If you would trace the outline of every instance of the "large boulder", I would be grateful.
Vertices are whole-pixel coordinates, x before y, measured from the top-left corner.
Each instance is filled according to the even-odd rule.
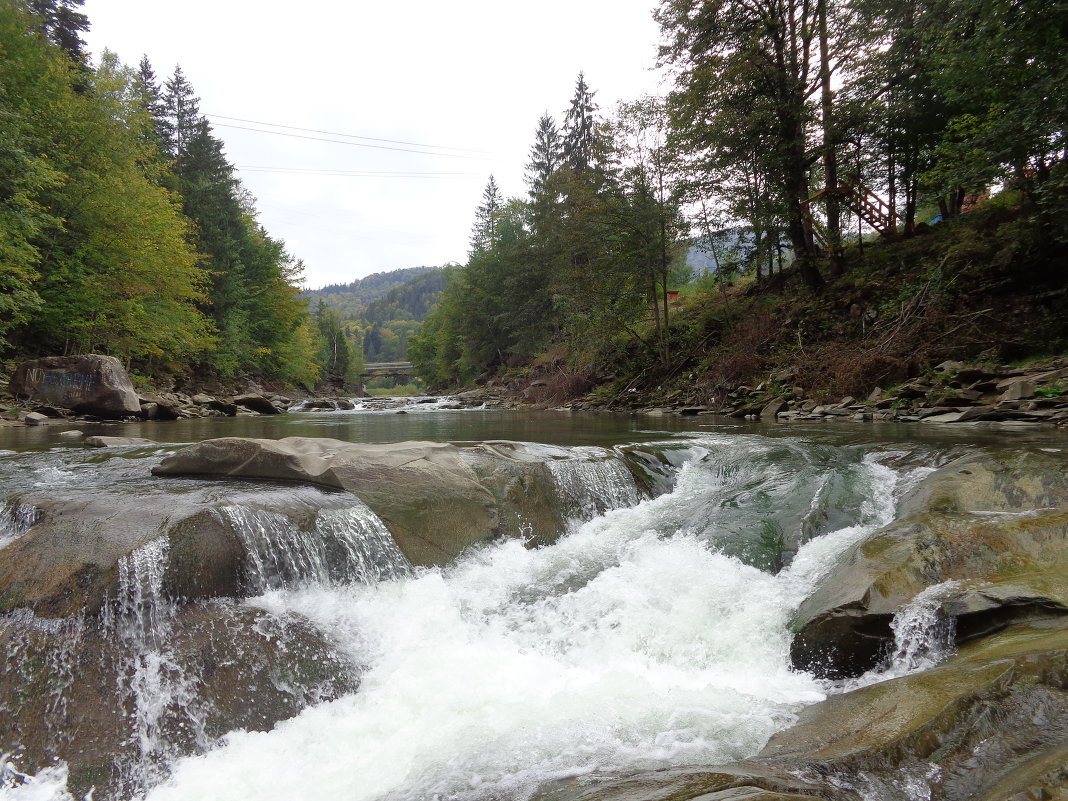
[[[258,413],[270,415],[280,414],[285,411],[268,398],[256,393],[246,393],[232,397],[230,404],[234,406],[239,406]]]
[[[153,471],[157,475],[282,479],[346,490],[359,497],[385,524],[407,558],[417,565],[443,565],[475,543],[520,530],[535,543],[549,542],[566,530],[559,489],[547,464],[555,460],[595,460],[609,457],[608,451],[577,456],[566,449],[512,442],[491,442],[462,447],[446,443],[410,442],[387,444],[360,444],[330,439],[292,437],[279,440],[232,438],[211,439],[188,447],[164,459]]]
[[[280,440],[233,438],[210,439],[186,448],[165,459],[152,472],[157,475],[191,475],[290,480],[346,490],[356,495],[386,524],[400,548],[413,563],[423,565],[444,564],[469,545],[492,536],[500,523],[494,494],[481,485],[473,469],[459,455],[457,447],[443,443],[413,442],[386,445],[350,443],[328,439],[291,437]]]
[[[24,607],[49,617],[69,617],[98,611],[108,597],[115,597],[121,578],[120,562],[160,536],[167,540],[170,563],[165,574],[166,591],[172,596],[192,599],[237,594],[245,552],[239,537],[225,519],[215,512],[218,504],[190,494],[156,495],[149,504],[140,496],[101,495],[98,491],[23,495],[19,502],[36,509],[36,522],[26,533],[0,550],[0,612]]]
[[[307,487],[222,487],[206,483],[169,491],[133,494],[71,489],[26,493],[17,499],[22,507],[33,510],[32,526],[0,550],[0,613],[24,607],[47,617],[67,617],[95,613],[120,594],[132,571],[153,554],[162,561],[157,565],[159,589],[167,598],[182,602],[259,593],[287,579],[300,580],[294,571],[314,568],[307,547],[319,547],[345,555],[352,550],[343,543],[336,547],[336,538],[346,536],[345,526],[337,533],[331,525],[335,515],[366,514],[365,507],[347,494],[327,493]],[[377,541],[367,541],[363,563],[387,569],[402,560],[385,531]],[[331,577],[350,577],[358,567],[336,558],[329,571]]]
[[[946,613],[955,619],[959,642],[998,630],[1011,622],[1068,614],[1068,461],[1058,454],[1027,450],[968,456],[933,473],[903,505],[901,517],[849,551],[817,591],[802,604],[795,620],[794,661],[800,667],[831,677],[858,675],[878,664],[892,638],[890,625],[893,615],[927,587],[952,581],[943,600]]]
[[[139,399],[127,374],[118,359],[105,355],[88,354],[76,356],[47,357],[24,363],[19,366],[10,382],[9,391],[18,398],[56,405],[78,412],[113,418],[139,414],[141,410]]]

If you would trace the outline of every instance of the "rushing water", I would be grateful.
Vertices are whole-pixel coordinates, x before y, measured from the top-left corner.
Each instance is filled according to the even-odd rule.
[[[147,471],[170,447],[95,453],[65,448],[0,456],[0,475],[9,495],[0,511],[0,546],[15,541],[35,523],[34,493],[62,491],[135,495],[150,504],[177,493],[205,505],[242,540],[246,555],[243,599],[223,599],[193,611],[231,626],[234,642],[210,645],[237,663],[259,642],[296,661],[313,634],[331,676],[299,687],[274,669],[269,682],[292,709],[269,731],[232,723],[219,729],[201,640],[188,635],[187,608],[163,590],[168,540],[152,540],[119,561],[118,589],[95,621],[39,619],[20,609],[0,619],[0,626],[31,632],[31,639],[9,638],[4,671],[23,671],[34,643],[47,642],[53,688],[49,714],[61,721],[79,668],[72,654],[96,636],[115,643],[108,670],[126,712],[117,797],[165,801],[217,799],[482,800],[528,798],[552,780],[686,764],[716,764],[752,755],[802,708],[834,690],[789,666],[789,617],[848,547],[893,518],[900,495],[960,447],[897,441],[870,442],[855,434],[798,436],[725,428],[671,432],[650,430],[650,421],[595,420],[588,432],[570,438],[555,427],[541,441],[570,444],[579,458],[595,443],[613,456],[549,462],[560,502],[573,524],[555,544],[530,549],[516,536],[471,549],[445,569],[412,569],[379,520],[351,495],[255,484],[152,479]],[[950,642],[937,617],[944,586],[923,594],[894,621],[899,651],[883,672],[898,675],[936,663]],[[22,774],[17,752],[0,772],[3,798],[56,800],[70,797],[62,763]],[[459,413],[465,437],[454,427],[426,438],[489,439],[508,433],[498,419],[482,438],[470,435],[475,413]],[[353,431],[321,413],[310,422],[329,437]],[[308,434],[306,422],[274,422],[276,432]],[[252,710],[264,700],[251,689],[240,704]],[[346,425],[367,426],[357,410]],[[253,645],[238,641],[252,627]],[[426,421],[407,424],[427,434]]]

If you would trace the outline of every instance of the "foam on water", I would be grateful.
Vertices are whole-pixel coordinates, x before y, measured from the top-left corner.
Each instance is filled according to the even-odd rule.
[[[92,791],[79,800],[66,791],[68,768],[63,764],[43,769],[35,775],[21,773],[6,757],[0,758],[0,798],[4,801],[92,801]]]
[[[593,518],[553,545],[530,551],[513,539],[471,552],[450,568],[380,583],[276,589],[252,602],[276,613],[298,613],[313,621],[366,666],[359,692],[309,709],[265,733],[233,732],[220,749],[179,762],[171,779],[148,794],[151,801],[226,799],[457,799],[526,798],[552,778],[683,764],[715,764],[752,755],[803,706],[823,698],[823,689],[809,676],[790,669],[788,619],[841,552],[893,515],[897,473],[869,458],[858,468],[868,483],[865,510],[855,525],[804,544],[789,568],[775,576],[720,553],[706,535],[680,526],[666,532],[664,521],[686,519],[686,509],[729,478],[708,459],[685,465],[672,493]]]

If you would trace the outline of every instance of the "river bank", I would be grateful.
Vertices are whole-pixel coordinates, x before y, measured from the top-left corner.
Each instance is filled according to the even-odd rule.
[[[862,399],[849,396],[829,400],[824,393],[811,392],[798,383],[798,370],[791,368],[778,369],[754,385],[729,385],[712,395],[683,378],[653,389],[626,388],[606,398],[605,390],[596,390],[567,401],[551,395],[550,382],[544,379],[500,378],[461,392],[456,396],[469,403],[501,408],[551,408],[581,411],[691,416],[715,415],[748,420],[870,422],[944,424],[987,427],[994,424],[1010,427],[1068,426],[1068,357],[1057,357],[1020,365],[997,365],[948,361],[911,380],[887,388],[873,387]]]

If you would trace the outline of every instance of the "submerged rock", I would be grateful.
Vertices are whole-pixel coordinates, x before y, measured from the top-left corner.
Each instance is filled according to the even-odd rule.
[[[119,447],[142,446],[155,445],[160,444],[151,439],[136,437],[89,436],[84,439],[84,444],[90,447],[96,447],[100,448],[111,447]]]

